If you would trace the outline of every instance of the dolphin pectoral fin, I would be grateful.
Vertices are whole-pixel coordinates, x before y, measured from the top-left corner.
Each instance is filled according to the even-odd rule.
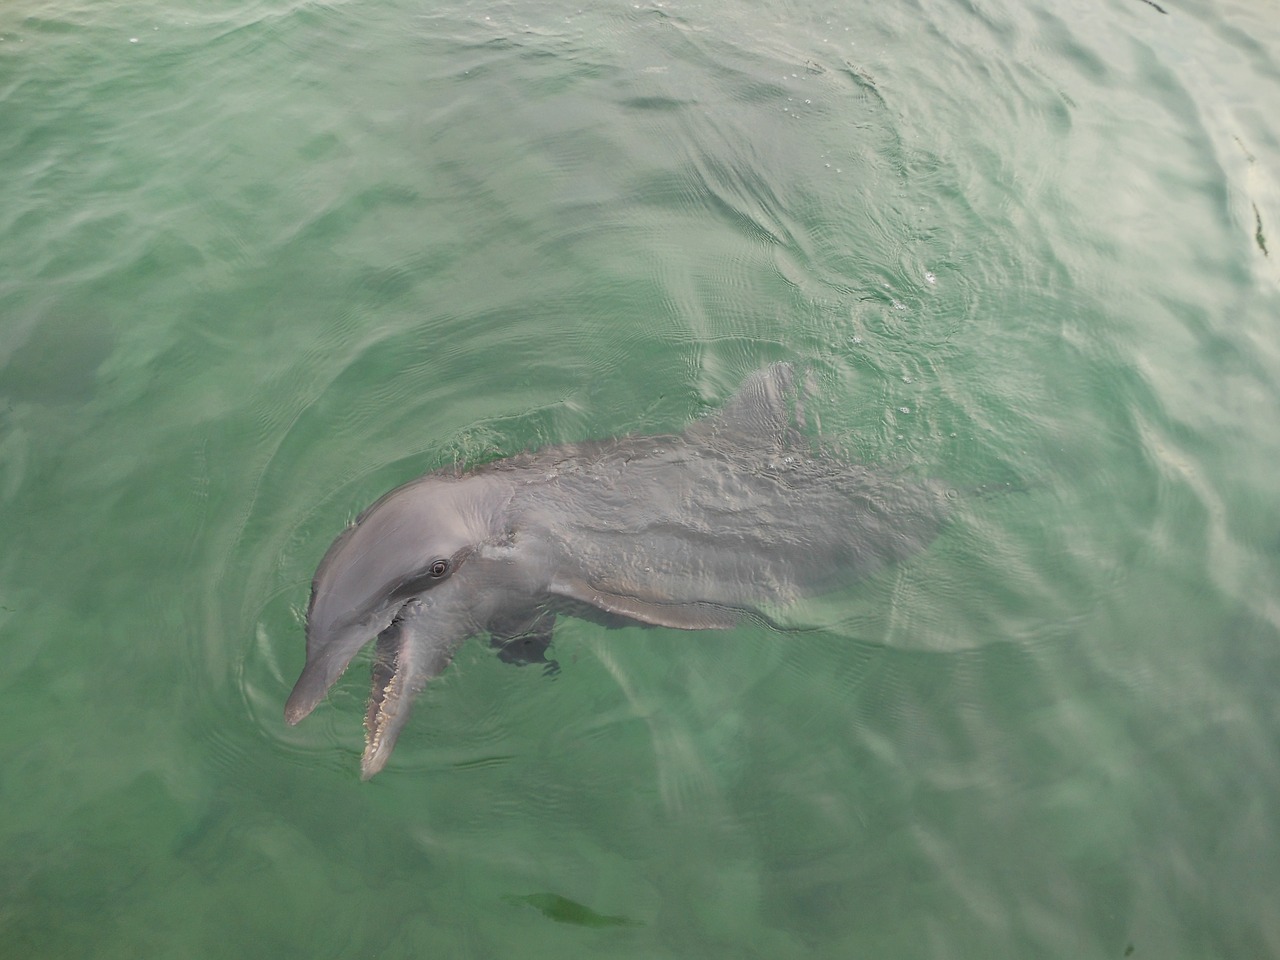
[[[579,578],[565,578],[554,583],[550,592],[591,606],[603,611],[645,624],[685,630],[727,629],[737,625],[738,617],[735,611],[704,602],[674,603],[655,602],[602,590]]]
[[[498,649],[498,657],[504,662],[521,666],[537,663],[544,664],[544,674],[554,674],[559,672],[558,661],[547,659],[546,652],[552,641],[556,615],[553,611],[534,609],[500,616],[491,621],[488,626],[491,636],[491,645]]]

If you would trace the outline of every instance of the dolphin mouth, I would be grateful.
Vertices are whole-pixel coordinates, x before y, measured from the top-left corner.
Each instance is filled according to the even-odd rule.
[[[345,626],[315,652],[311,650],[312,640],[309,635],[308,659],[286,703],[285,720],[290,726],[295,725],[310,714],[323,699],[361,649],[375,636],[380,636],[394,625],[396,616],[389,613],[379,620],[385,625],[389,619],[390,624],[379,629],[377,620],[371,624],[359,623]]]
[[[361,762],[362,779],[368,780],[384,767],[392,751],[395,741],[407,718],[417,686],[414,682],[414,650],[406,623],[421,612],[422,603],[412,599],[403,606],[387,627],[377,635],[371,673],[371,688],[365,716],[365,745]]]
[[[441,616],[434,603],[422,597],[413,597],[372,620],[346,629],[310,658],[286,704],[285,721],[294,725],[313,710],[362,647],[374,640],[370,693],[364,719],[365,743],[361,764],[362,778],[367,780],[383,769],[410,715],[414,698],[430,680],[448,667],[457,646],[474,632],[470,624]]]

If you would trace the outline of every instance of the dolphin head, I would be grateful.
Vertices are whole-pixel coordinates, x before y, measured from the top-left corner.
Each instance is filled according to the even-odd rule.
[[[468,566],[485,567],[484,550],[509,537],[502,515],[511,495],[509,487],[490,476],[472,474],[463,478],[430,475],[391,491],[358,517],[331,545],[316,571],[306,617],[306,664],[285,706],[285,719],[291,726],[308,716],[366,643],[379,638],[370,715],[382,725],[376,731],[370,727],[366,763],[377,740],[381,766],[407,714],[409,696],[445,667],[458,644],[484,627],[484,611],[467,588]]]

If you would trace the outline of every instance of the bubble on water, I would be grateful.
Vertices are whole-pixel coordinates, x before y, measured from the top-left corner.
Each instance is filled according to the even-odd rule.
[[[903,406],[898,408],[900,413],[907,414],[911,412],[909,407]]]
[[[934,273],[930,271],[926,271],[924,275],[926,281],[931,285],[936,284],[936,277]]]
[[[907,374],[902,377],[902,382],[909,384],[913,382],[913,378]]]

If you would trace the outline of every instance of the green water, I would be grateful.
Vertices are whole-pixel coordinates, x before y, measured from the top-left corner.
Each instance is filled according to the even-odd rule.
[[[6,957],[1253,958],[1280,956],[1280,18],[1273,0],[992,2],[480,4],[10,0],[0,10],[0,954]],[[359,661],[310,719],[288,729],[281,708],[303,662],[302,614],[314,565],[345,522],[384,490],[426,470],[567,440],[673,430],[718,405],[751,370],[781,358],[815,370],[823,435],[851,458],[894,463],[972,491],[929,551],[878,576],[786,612],[790,629],[697,634],[560,622],[555,680],[501,663],[476,640],[426,692],[386,771],[368,784],[357,779],[367,667]]]

